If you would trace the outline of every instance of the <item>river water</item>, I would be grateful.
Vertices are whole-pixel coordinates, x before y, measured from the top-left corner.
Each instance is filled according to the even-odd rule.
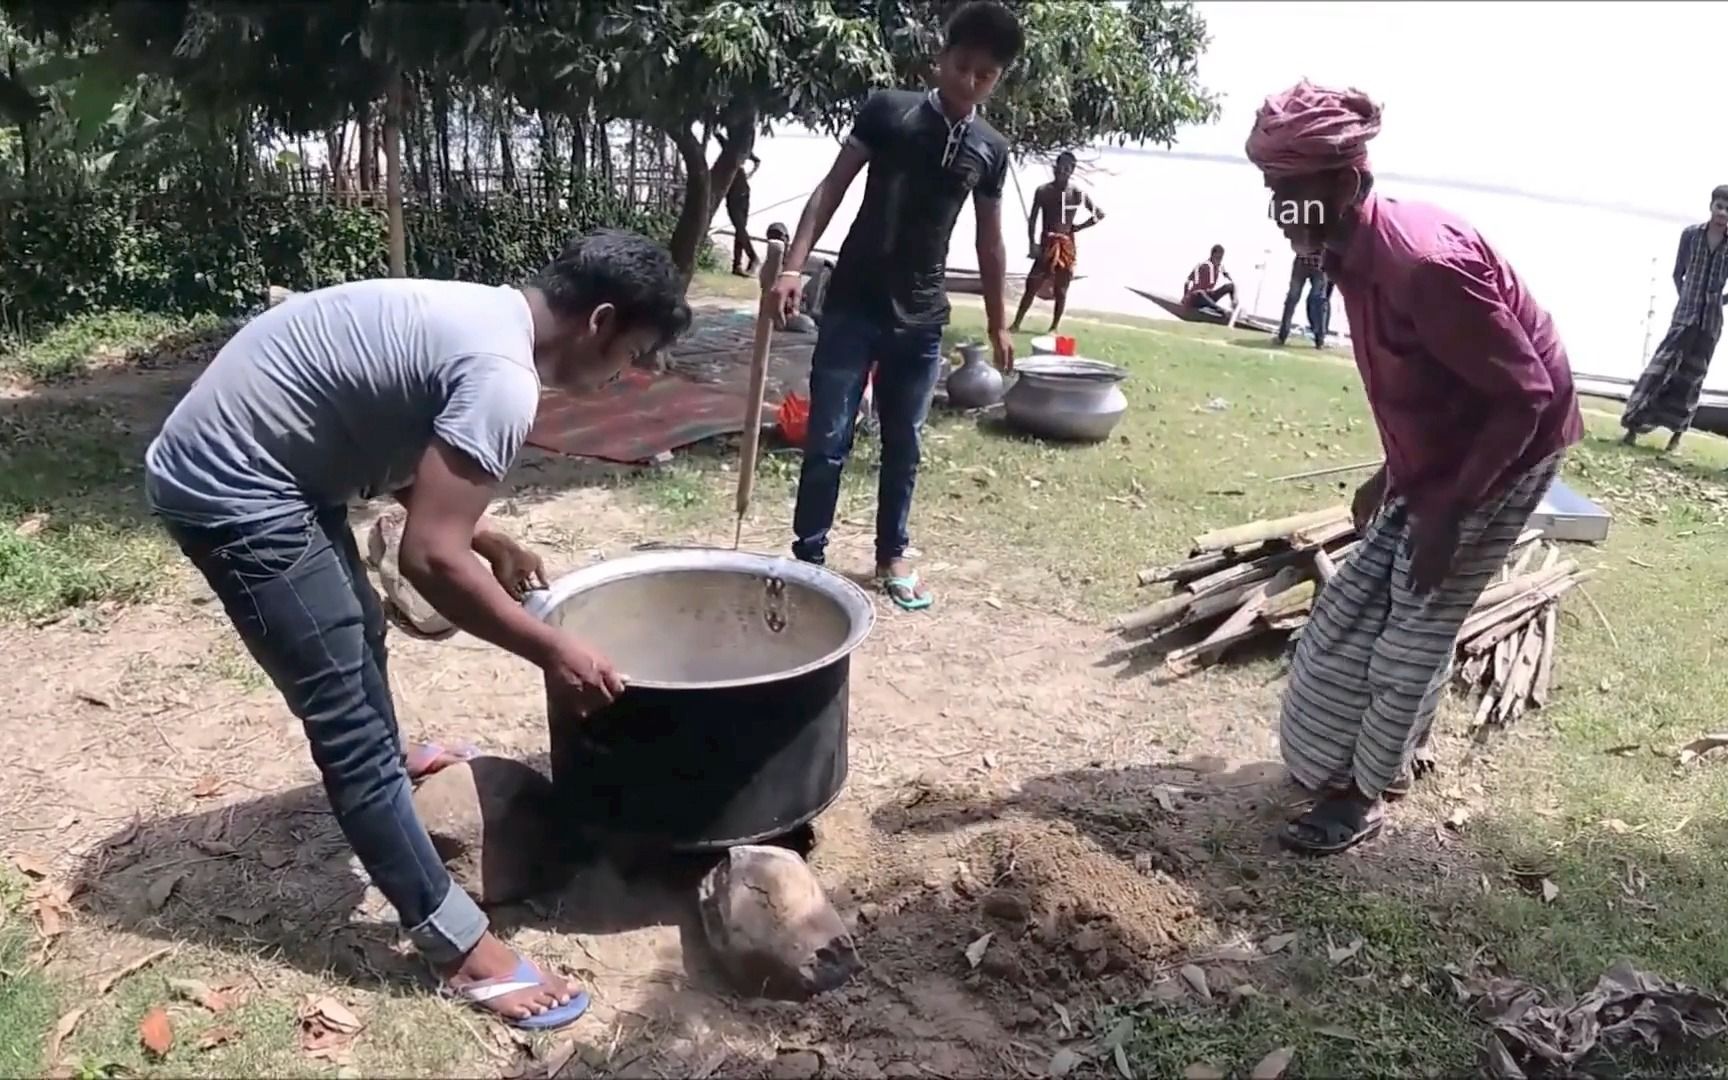
[[[1079,275],[1070,296],[1070,307],[1159,318],[1161,310],[1127,290],[1127,285],[1174,295],[1189,270],[1218,242],[1226,247],[1225,262],[1249,311],[1275,318],[1280,314],[1291,261],[1290,249],[1268,217],[1260,175],[1244,160],[1123,148],[1082,151],[1079,180],[1108,214],[1106,222],[1079,235]],[[1410,179],[1393,174],[1376,178],[1383,195],[1440,204],[1474,224],[1504,255],[1558,322],[1576,373],[1634,378],[1665,329],[1675,295],[1668,275],[1684,217]],[[757,143],[762,165],[752,183],[752,232],[759,236],[775,220],[794,226],[806,196],[831,164],[838,145],[831,137],[799,132],[780,132]],[[1011,272],[1028,270],[1024,212],[1035,187],[1049,178],[1048,165],[1029,161],[1017,167],[1003,203]],[[975,269],[973,218],[964,212],[951,240],[950,266]],[[820,247],[839,248],[865,185],[860,177],[823,238]],[[1049,305],[1040,301],[1028,316],[1027,329],[1048,326]],[[1714,369],[1705,385],[1728,390],[1728,369]],[[1334,302],[1334,322],[1343,326],[1343,304]],[[728,228],[723,212],[715,227]]]

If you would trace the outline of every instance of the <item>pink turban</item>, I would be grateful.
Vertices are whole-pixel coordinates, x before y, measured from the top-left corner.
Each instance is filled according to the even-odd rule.
[[[1305,79],[1289,90],[1267,98],[1257,114],[1254,127],[1246,143],[1245,154],[1269,179],[1274,180],[1367,165],[1366,143],[1379,133],[1381,108],[1357,89],[1337,90],[1314,85]]]

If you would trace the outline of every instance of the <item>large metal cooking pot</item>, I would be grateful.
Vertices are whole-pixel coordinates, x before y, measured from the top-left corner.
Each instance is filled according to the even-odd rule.
[[[1114,365],[1081,357],[1038,356],[1015,365],[1016,379],[1004,398],[1006,418],[1012,426],[1043,438],[1099,442],[1107,437],[1127,411],[1127,400],[1119,385],[1129,373]]]
[[[873,628],[874,606],[860,588],[834,572],[787,558],[719,549],[666,549],[623,556],[567,574],[525,602],[530,613],[589,641],[608,657],[629,685],[613,703],[583,719],[570,715],[548,694],[552,773],[560,802],[572,826],[635,844],[684,851],[710,851],[784,836],[815,818],[838,796],[847,775],[849,657]]]

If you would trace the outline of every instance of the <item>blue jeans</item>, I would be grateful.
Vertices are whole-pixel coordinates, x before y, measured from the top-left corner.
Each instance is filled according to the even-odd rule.
[[[369,582],[343,508],[307,509],[261,523],[201,529],[169,521],[168,531],[211,586],[249,650],[302,722],[337,822],[374,883],[395,908],[410,939],[433,965],[453,964],[475,946],[489,927],[487,919],[470,897],[452,882],[415,812],[388,681],[384,612]]]
[[[1322,346],[1328,329],[1332,285],[1321,270],[1294,263],[1285,301],[1278,337],[1279,342],[1287,341],[1291,328],[1292,315],[1305,287],[1308,291],[1305,308],[1310,332],[1318,346]]]
[[[824,313],[812,358],[809,419],[794,517],[794,556],[808,562],[822,564],[837,505],[843,466],[852,449],[856,418],[873,362],[877,369],[874,397],[882,440],[876,531],[876,557],[879,567],[901,557],[909,545],[908,522],[921,452],[920,435],[941,365],[941,327],[900,327],[847,310],[830,309]]]

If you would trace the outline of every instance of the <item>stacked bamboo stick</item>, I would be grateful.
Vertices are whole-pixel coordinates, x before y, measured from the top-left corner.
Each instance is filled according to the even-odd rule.
[[[1358,543],[1348,508],[1340,506],[1279,519],[1258,521],[1196,537],[1187,560],[1138,572],[1141,586],[1169,583],[1170,595],[1118,619],[1113,628],[1126,635],[1154,638],[1171,673],[1188,674],[1219,662],[1231,648],[1254,639],[1301,633],[1319,586],[1329,580]],[[1454,676],[1460,691],[1480,694],[1474,726],[1507,724],[1546,701],[1552,675],[1559,597],[1590,575],[1531,530],[1519,537],[1497,579],[1483,593],[1459,632]]]

